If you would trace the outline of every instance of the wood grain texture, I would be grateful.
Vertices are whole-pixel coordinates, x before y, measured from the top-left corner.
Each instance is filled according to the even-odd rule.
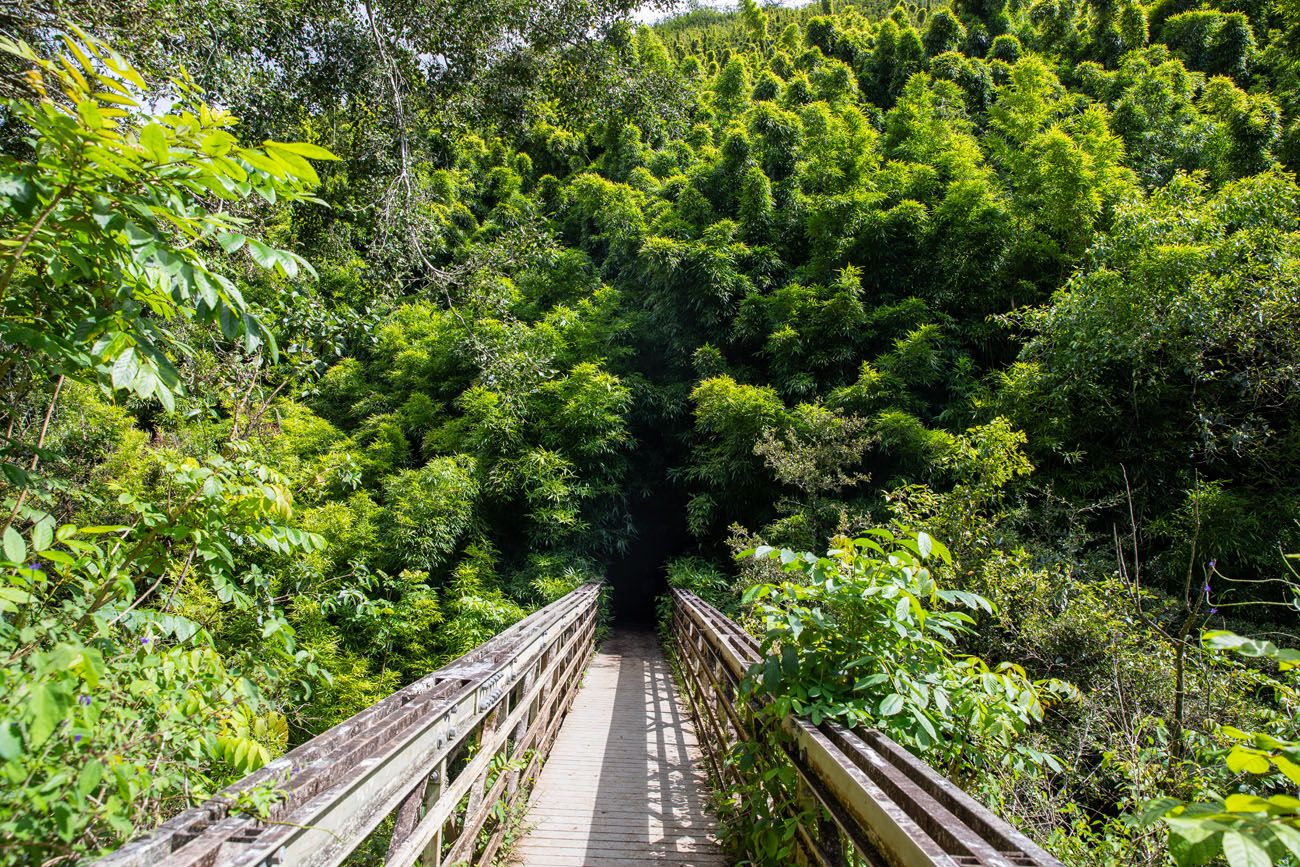
[[[691,721],[680,703],[670,669],[652,632],[616,631],[594,657],[578,695],[530,797],[526,834],[513,849],[511,864],[527,867],[601,867],[607,865],[667,864],[675,867],[727,865],[717,841],[706,778]]]

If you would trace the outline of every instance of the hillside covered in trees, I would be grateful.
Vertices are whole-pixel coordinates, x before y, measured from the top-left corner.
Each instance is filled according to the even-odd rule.
[[[0,344],[3,553],[0,570],[0,861],[63,865],[109,850],[584,583],[609,578],[614,616],[650,620],[667,585],[692,589],[753,629],[776,656],[761,679],[775,709],[883,728],[1071,865],[1300,864],[1300,695],[1297,690],[1300,525],[1300,6],[1293,0],[972,0],[699,10],[635,26],[631,0],[84,0],[24,0],[0,12]],[[760,790],[724,821],[731,845],[764,863],[784,863]]]

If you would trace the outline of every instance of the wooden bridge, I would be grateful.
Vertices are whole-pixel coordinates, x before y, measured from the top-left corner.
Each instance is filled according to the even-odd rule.
[[[104,859],[104,867],[244,867],[383,863],[394,867],[509,864],[567,867],[756,864],[772,863],[752,853],[723,852],[712,807],[744,781],[737,764],[728,760],[738,743],[755,737],[753,708],[736,699],[741,678],[760,658],[756,641],[721,613],[689,593],[674,590],[672,643],[677,679],[652,633],[615,632],[596,649],[600,588],[588,584],[518,623],[472,652],[363,711]],[[795,864],[825,867],[1062,867],[1052,857],[884,735],[789,718],[783,755],[768,757],[795,769],[799,794],[790,810]],[[255,793],[275,792],[275,807],[261,817],[243,811]]]

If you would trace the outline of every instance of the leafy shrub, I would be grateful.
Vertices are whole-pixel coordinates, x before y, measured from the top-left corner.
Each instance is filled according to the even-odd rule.
[[[1022,667],[1008,662],[993,666],[958,651],[957,640],[972,631],[975,621],[965,610],[992,610],[986,599],[967,591],[941,589],[934,572],[952,563],[946,548],[923,532],[910,539],[882,529],[858,539],[837,538],[826,557],[760,546],[748,554],[782,563],[785,581],[748,587],[742,601],[754,605],[762,624],[761,646],[766,659],[752,675],[769,700],[764,713],[779,718],[791,713],[809,717],[815,725],[832,718],[850,727],[873,726],[953,773],[969,774],[987,765],[1005,765],[1023,773],[1042,766],[1061,770],[1060,760],[1018,741],[1031,724],[1042,721],[1045,703],[1076,697],[1073,688],[1059,681],[1031,681]]]
[[[1226,769],[1237,776],[1241,790],[1209,802],[1185,803],[1166,797],[1149,801],[1142,814],[1147,823],[1159,818],[1169,829],[1171,854],[1179,867],[1193,867],[1210,863],[1220,856],[1232,867],[1262,867],[1300,857],[1300,798],[1294,794],[1300,786],[1300,740],[1263,733],[1246,733],[1232,726],[1222,726],[1219,732],[1231,745],[1221,753]],[[1294,672],[1300,664],[1300,651],[1278,647],[1271,642],[1246,638],[1221,629],[1205,632],[1201,639],[1207,649],[1276,662],[1283,677],[1268,684],[1293,713],[1300,699]]]
[[[673,559],[665,565],[668,586],[693,593],[708,603],[726,612],[734,608],[738,597],[731,577],[703,558],[691,556]]]
[[[203,464],[192,461],[168,468],[174,499],[157,505],[123,493],[122,504],[135,516],[131,526],[57,526],[51,517],[40,518],[25,537],[12,527],[4,530],[0,575],[0,646],[7,662],[0,669],[0,700],[10,712],[0,726],[0,831],[11,846],[37,861],[100,852],[266,762],[286,745],[286,722],[274,704],[299,680],[304,688],[325,675],[295,644],[292,627],[267,597],[268,577],[258,569],[235,574],[236,558],[259,551],[291,555],[316,549],[322,540],[292,527],[288,496],[279,479],[258,465],[214,458]],[[177,591],[188,582],[200,582],[236,616],[242,613],[259,622],[259,642],[239,647],[224,646],[204,625],[187,616]]]

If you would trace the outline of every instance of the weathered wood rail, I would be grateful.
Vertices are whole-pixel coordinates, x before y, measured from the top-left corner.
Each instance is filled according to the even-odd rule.
[[[250,775],[202,805],[177,816],[100,862],[105,867],[255,867],[262,865],[336,865],[345,862],[391,815],[393,822],[383,862],[390,867],[492,863],[506,831],[501,804],[514,804],[521,793],[520,781],[532,778],[558,731],[592,652],[597,619],[598,585],[582,587],[518,623],[465,656],[392,695]],[[285,794],[264,821],[233,810],[241,794],[258,787],[274,787]]]
[[[786,758],[797,772],[802,806],[788,815],[797,821],[796,864],[823,867],[867,865],[874,867],[1062,867],[1061,863],[893,741],[876,731],[854,732],[828,721],[817,727],[805,719],[786,719]],[[686,692],[715,782],[722,791],[735,791],[743,782],[740,771],[728,758],[737,743],[754,738],[756,722],[752,707],[737,701],[740,684],[747,671],[762,660],[756,640],[719,611],[689,592],[673,590],[673,637]]]

